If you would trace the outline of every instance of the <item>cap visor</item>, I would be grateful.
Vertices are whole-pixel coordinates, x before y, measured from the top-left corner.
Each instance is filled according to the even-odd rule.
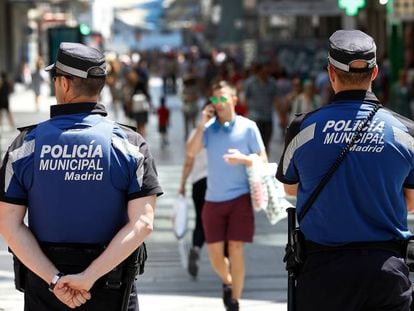
[[[53,69],[55,66],[55,64],[52,64],[43,69],[46,71],[49,71]]]

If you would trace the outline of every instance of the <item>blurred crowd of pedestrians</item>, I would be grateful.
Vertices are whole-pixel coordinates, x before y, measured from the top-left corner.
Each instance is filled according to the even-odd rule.
[[[162,101],[168,109],[168,95],[177,95],[182,103],[181,107],[184,121],[183,139],[187,139],[190,132],[195,126],[202,107],[210,96],[209,89],[213,82],[224,80],[229,82],[236,87],[239,102],[236,107],[236,113],[256,121],[268,152],[275,126],[279,127],[279,133],[283,134],[290,120],[298,113],[310,111],[322,106],[329,102],[333,95],[326,68],[320,68],[319,74],[307,75],[292,72],[285,64],[279,64],[277,57],[259,57],[246,67],[240,55],[234,52],[222,52],[214,51],[209,54],[202,53],[200,49],[194,46],[184,51],[177,50],[141,52],[119,55],[112,53],[107,54],[109,74],[107,80],[115,117],[119,116],[121,111],[130,118],[141,134],[145,136],[145,129],[150,112],[156,112]],[[379,66],[379,75],[373,85],[373,90],[384,105],[409,118],[413,117],[414,95],[414,70],[402,69],[396,82],[392,83],[389,62],[386,58]],[[35,63],[33,71],[26,62],[22,64],[20,72],[14,79],[33,91],[35,108],[38,113],[42,96],[42,85],[50,83],[48,75],[43,71],[45,61],[40,56]],[[163,98],[152,99],[149,87],[150,76],[161,77]],[[164,124],[159,127],[163,143],[166,144],[168,126],[165,117],[161,117]],[[10,124],[14,126],[11,114],[7,113]],[[12,78],[5,77],[11,84]],[[2,91],[3,98],[6,91]],[[2,106],[2,110],[8,110]]]
[[[221,53],[214,53],[205,56],[198,48],[193,47],[186,53],[171,51],[162,53],[156,58],[150,57],[146,54],[136,54],[116,56],[108,55],[109,73],[107,81],[113,100],[115,111],[124,110],[125,114],[135,120],[139,132],[145,135],[145,126],[148,120],[148,114],[155,110],[154,100],[158,103],[161,99],[152,99],[148,86],[150,75],[158,75],[162,80],[162,92],[165,97],[162,101],[168,108],[168,96],[175,95],[181,99],[184,124],[184,139],[187,139],[190,132],[195,126],[203,105],[207,102],[210,95],[210,86],[217,81],[227,81],[233,85],[237,91],[238,102],[236,108],[236,113],[249,118],[257,123],[267,149],[273,132],[274,119],[278,121],[277,126],[284,129],[294,114],[315,109],[328,102],[332,95],[326,70],[322,68],[319,76],[313,77],[287,76],[285,68],[279,65],[276,59],[264,59],[253,63],[246,68],[238,57]]]
[[[184,124],[184,139],[187,139],[190,132],[195,126],[202,108],[211,94],[209,90],[212,83],[224,80],[234,85],[237,91],[238,102],[236,108],[236,113],[256,121],[268,152],[275,126],[279,127],[279,131],[283,137],[285,129],[296,114],[313,110],[325,105],[332,99],[333,93],[326,68],[321,68],[316,75],[295,74],[284,65],[279,63],[276,57],[260,57],[246,67],[240,56],[232,53],[214,52],[208,55],[203,53],[196,47],[192,47],[187,52],[175,51],[150,53],[115,56],[108,56],[110,68],[108,83],[113,99],[113,103],[118,109],[122,107],[127,115],[135,120],[140,133],[145,134],[145,125],[148,119],[148,113],[155,110],[148,87],[150,75],[158,75],[162,80],[162,94],[167,97],[163,100],[168,108],[168,95],[176,95],[181,99]],[[379,66],[380,71],[378,79],[374,81],[373,90],[380,99],[384,106],[388,106],[408,118],[412,118],[412,107],[414,103],[414,71],[402,69],[396,82],[392,83],[388,61],[384,60]],[[155,99],[158,104],[161,99]]]

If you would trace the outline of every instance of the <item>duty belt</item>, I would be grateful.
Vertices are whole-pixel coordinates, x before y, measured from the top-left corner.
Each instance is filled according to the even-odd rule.
[[[406,241],[402,240],[391,240],[389,241],[380,241],[360,242],[356,242],[348,243],[343,245],[335,246],[329,246],[323,245],[310,241],[305,241],[305,250],[306,254],[311,254],[323,252],[339,251],[346,250],[381,250],[390,251],[395,253],[400,256],[405,256],[406,248]]]
[[[77,244],[65,244],[41,243],[40,246],[47,257],[61,270],[66,274],[71,274],[80,273],[90,265],[90,263],[94,260],[105,250],[104,246],[97,245]],[[96,281],[95,285],[98,287],[102,287],[114,289],[119,289],[124,285],[134,280],[136,275],[140,268],[136,258],[138,250],[135,250],[130,256],[109,272]]]

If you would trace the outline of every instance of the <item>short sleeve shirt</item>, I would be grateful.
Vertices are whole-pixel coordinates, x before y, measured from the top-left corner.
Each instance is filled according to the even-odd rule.
[[[106,112],[102,105],[93,102],[52,106],[51,111],[51,119],[35,126],[24,129],[8,149],[0,172],[1,200],[14,204],[24,205],[28,206],[29,227],[40,242],[105,244],[111,240],[116,233],[127,221],[127,205],[129,200],[145,196],[162,194],[152,156],[144,139],[130,128],[118,124],[106,118]]]
[[[361,136],[356,141],[345,158],[321,192],[299,225],[308,240],[327,245],[337,245],[351,242],[368,241],[382,241],[407,239],[411,234],[407,226],[407,212],[403,188],[414,188],[414,122],[384,108],[380,108],[362,132]],[[378,102],[373,93],[362,91],[347,91],[336,94],[333,102],[313,112],[302,115],[294,120],[288,129],[284,151],[278,167],[277,177],[281,182],[289,184],[299,183],[297,199],[297,210],[299,214],[305,203],[352,136],[359,124],[363,122]]]
[[[238,149],[241,153],[246,154],[258,153],[264,149],[264,145],[258,129],[254,122],[241,116],[236,116],[233,120],[222,125],[215,118],[207,124],[203,134],[203,142],[207,152],[208,172],[206,198],[207,201],[216,202],[221,202],[231,200],[249,192],[249,187],[246,173],[245,166],[241,164],[237,165],[230,165],[225,162],[223,156],[228,153],[228,149]]]

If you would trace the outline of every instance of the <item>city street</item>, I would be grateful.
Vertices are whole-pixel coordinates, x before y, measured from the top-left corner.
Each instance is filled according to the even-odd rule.
[[[222,282],[215,270],[223,274],[218,259],[223,250],[209,246],[215,269],[211,266],[206,245],[201,248],[197,278],[192,277],[187,270],[194,228],[200,217],[193,205],[191,180],[200,181],[206,164],[204,159],[186,163],[184,178],[193,169],[186,186],[187,230],[180,240],[175,233],[177,203],[182,197],[182,173],[186,155],[186,140],[197,115],[204,106],[208,116],[216,116],[219,122],[206,124],[205,138],[208,148],[210,188],[206,198],[214,202],[204,215],[212,242],[222,238],[222,228],[231,239],[251,238],[252,218],[240,209],[244,205],[230,201],[248,190],[242,185],[245,166],[249,161],[242,154],[260,149],[259,135],[250,121],[234,118],[235,113],[249,116],[260,129],[270,166],[253,165],[249,171],[254,206],[265,206],[271,219],[273,207],[281,206],[282,186],[273,188],[272,171],[283,155],[277,177],[287,183],[299,183],[285,188],[289,195],[299,194],[299,212],[313,206],[305,221],[300,223],[308,238],[305,253],[318,252],[322,259],[330,255],[317,244],[342,245],[346,255],[356,256],[352,242],[378,241],[385,252],[408,235],[405,218],[408,209],[408,229],[414,233],[414,193],[407,190],[413,183],[411,174],[414,155],[414,0],[245,0],[241,1],[205,0],[28,1],[0,0],[0,163],[20,130],[50,119],[50,106],[55,105],[54,86],[60,100],[69,103],[98,101],[105,106],[110,119],[135,129],[144,136],[155,163],[141,170],[141,155],[134,146],[141,140],[133,135],[119,135],[103,122],[84,132],[89,125],[62,118],[58,127],[38,127],[36,142],[16,140],[4,169],[6,198],[18,203],[19,194],[28,190],[31,228],[38,240],[106,244],[109,239],[120,238],[119,247],[137,238],[133,215],[124,215],[127,208],[121,198],[132,197],[139,187],[142,193],[160,192],[156,179],[157,174],[163,193],[156,201],[153,233],[145,240],[149,254],[144,273],[136,279],[140,311],[224,311]],[[241,266],[239,243],[230,243],[233,292],[239,298],[240,282],[245,281],[238,308],[234,299],[225,299],[229,310],[256,311],[287,311],[288,274],[283,261],[288,233],[287,217],[272,225],[263,210],[255,211],[254,243],[244,244],[245,278]],[[316,302],[317,292],[334,298],[331,309],[353,309],[344,302],[367,306],[373,291],[376,304],[393,302],[393,295],[385,299],[368,283],[360,300],[354,292],[355,286],[364,291],[360,281],[377,273],[395,289],[397,280],[388,276],[387,264],[372,264],[383,257],[370,253],[361,270],[350,260],[342,260],[344,269],[329,258],[316,268],[307,287],[303,268],[299,285],[313,301],[308,301],[301,295],[296,301],[306,306],[327,304],[326,299]],[[24,294],[14,288],[13,258],[0,234],[0,311],[24,311]],[[3,235],[19,238],[11,215],[3,215]],[[34,145],[41,162],[33,170],[30,163]],[[105,290],[105,297],[94,296],[108,310],[112,299]],[[189,143],[189,155],[201,147],[197,137]],[[131,221],[116,237],[113,232],[129,217]],[[393,270],[402,275],[406,267],[399,261]],[[194,189],[195,201],[202,196],[198,182]],[[81,287],[67,278],[71,289]],[[357,247],[378,248],[367,242]],[[68,182],[61,186],[60,172]],[[73,262],[81,264],[84,259],[76,257]],[[76,300],[78,293],[72,292],[69,298]],[[328,170],[337,152],[341,154]],[[226,163],[239,166],[228,170]],[[123,254],[121,250],[105,254]],[[357,275],[357,283],[349,283]],[[414,286],[414,274],[409,275]]]
[[[147,242],[149,256],[144,275],[137,280],[141,310],[162,311],[172,310],[217,311],[224,310],[221,298],[221,284],[210,266],[205,247],[201,255],[201,267],[197,280],[192,279],[183,267],[179,250],[186,248],[191,239],[189,231],[184,242],[178,243],[172,231],[171,213],[174,201],[177,195],[184,155],[183,126],[179,100],[172,96],[167,99],[172,115],[171,125],[169,129],[170,144],[162,149],[157,127],[156,115],[152,115],[147,128],[148,134],[147,138],[156,161],[160,180],[165,194],[158,199],[154,232]],[[256,234],[254,243],[246,246],[246,263],[247,267],[245,289],[241,306],[242,310],[278,311],[286,309],[286,296],[287,280],[282,261],[284,245],[286,238],[286,222],[282,221],[274,226],[270,225],[263,213],[256,213]],[[11,99],[11,105],[17,126],[32,124],[48,118],[48,107],[55,102],[52,97],[44,97],[39,114],[35,112],[33,93],[18,86]],[[3,241],[0,241],[0,311],[21,311],[23,307],[23,295],[14,289],[11,258]],[[3,153],[17,132],[9,128],[7,123],[4,119],[1,140],[1,149]],[[160,79],[151,79],[151,88],[154,104],[158,103],[160,83]],[[276,153],[270,155],[271,159],[276,160],[280,153],[280,148],[275,137],[271,147]],[[191,208],[189,228],[193,228],[194,212]],[[128,122],[121,115],[119,122]],[[44,93],[48,93],[45,85]],[[191,193],[189,187],[187,193]],[[114,115],[110,108],[111,115]]]
[[[181,243],[177,241],[172,230],[171,215],[174,201],[177,195],[184,153],[183,126],[179,99],[171,95],[167,100],[173,116],[169,130],[169,146],[162,147],[157,128],[156,115],[151,115],[147,130],[147,138],[156,161],[160,180],[165,194],[157,200],[155,230],[147,242],[149,256],[144,275],[137,280],[141,311],[166,311],[174,310],[187,311],[220,311],[224,310],[221,298],[221,284],[209,264],[206,248],[202,249],[200,270],[197,280],[192,279],[183,267],[183,260],[179,251],[187,248],[190,241],[190,231]],[[267,311],[286,310],[287,277],[282,260],[286,238],[287,223],[285,219],[273,226],[269,224],[263,213],[256,213],[256,233],[254,243],[246,246],[246,277],[245,288],[241,305],[242,310]],[[3,241],[0,239],[0,311],[23,311],[23,295],[14,289],[11,258]],[[13,95],[11,104],[17,126],[32,124],[48,118],[48,106],[55,103],[53,97],[43,97],[40,113],[36,113],[32,93],[19,87]],[[9,128],[4,119],[1,137],[1,149],[3,153],[17,132]],[[281,143],[277,131],[272,141],[270,157],[271,161],[277,160],[280,154]],[[155,105],[159,96],[160,79],[151,79],[151,89]],[[194,211],[190,208],[190,230],[194,225]],[[414,226],[414,217],[409,216],[410,228]],[[120,114],[119,122],[129,122]],[[110,115],[115,115],[109,107]],[[189,187],[187,193],[191,193]]]

